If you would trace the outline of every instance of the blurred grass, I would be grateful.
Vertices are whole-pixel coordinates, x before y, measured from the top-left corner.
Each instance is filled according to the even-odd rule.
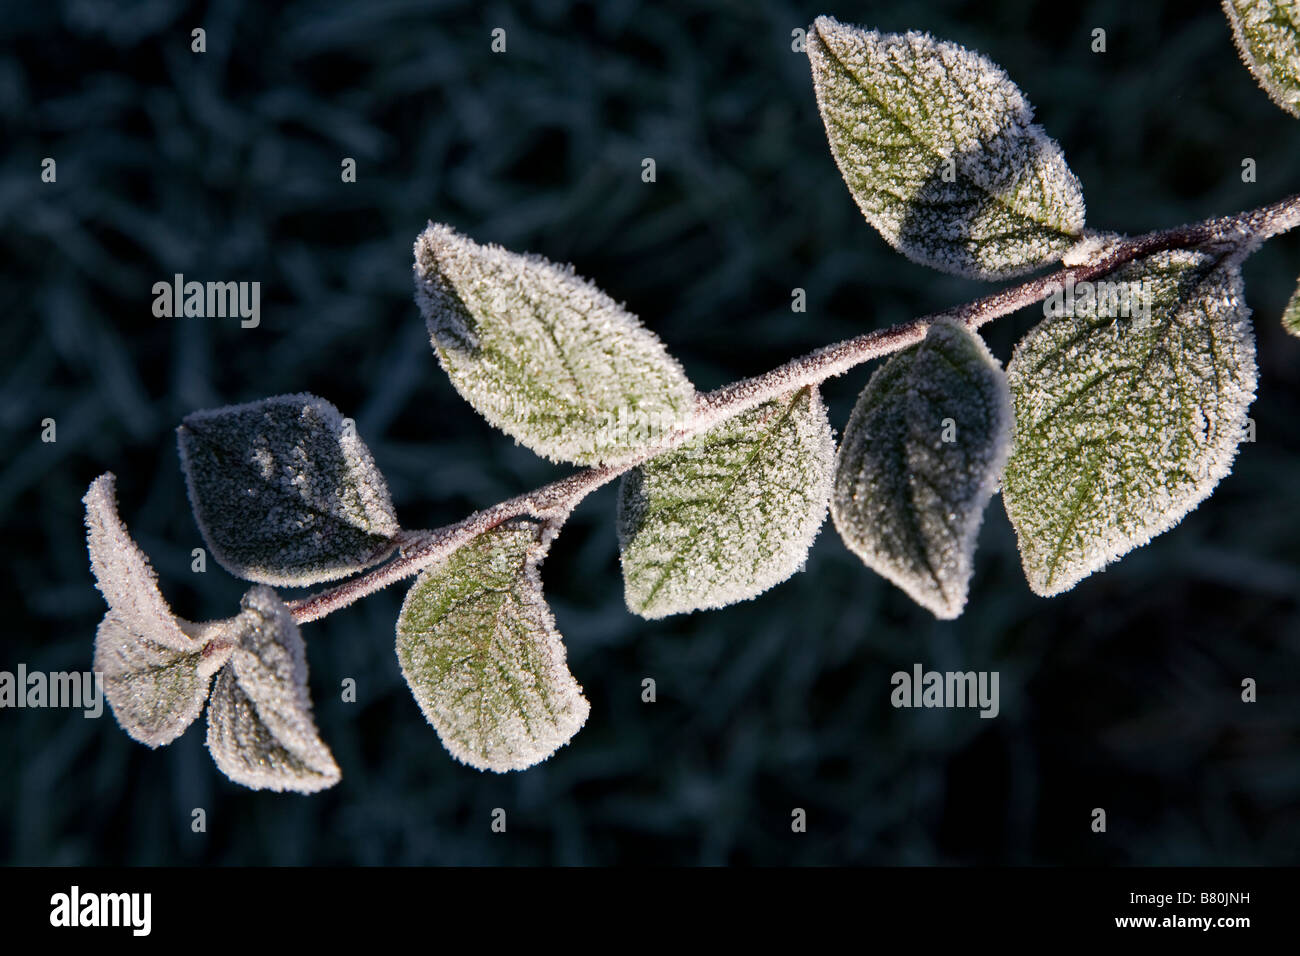
[[[124,518],[155,563],[172,606],[191,619],[230,615],[243,588],[213,563],[202,577],[189,571],[190,549],[201,544],[186,502],[171,430],[189,410],[293,391],[315,391],[357,419],[409,527],[433,527],[560,474],[478,420],[441,375],[410,297],[411,242],[429,218],[475,237],[569,262],[648,321],[703,389],[764,370],[812,347],[974,297],[990,287],[939,275],[901,259],[862,221],[829,156],[803,55],[790,52],[790,32],[822,12],[887,30],[921,28],[986,52],[1020,84],[1085,185],[1091,227],[1140,232],[1268,202],[1299,189],[1300,128],[1252,84],[1214,0],[1060,4],[1027,0],[802,4],[777,2],[291,3],[65,2],[13,7],[1,23],[0,110],[7,133],[1,166],[0,509],[6,560],[2,668],[86,669],[102,603],[87,570],[79,499],[96,473],[115,470]],[[403,686],[392,645],[400,588],[305,628],[319,723],[345,774],[339,787],[313,798],[254,793],[226,782],[203,753],[201,724],[162,752],[135,745],[113,723],[56,711],[0,711],[0,860],[15,863],[1245,863],[1294,863],[1300,831],[1300,514],[1292,482],[1300,463],[1300,347],[1276,323],[1300,269],[1300,240],[1277,239],[1246,265],[1261,350],[1257,435],[1217,494],[1173,531],[1057,600],[1028,592],[999,500],[989,509],[968,613],[940,624],[858,563],[826,529],[800,576],[745,606],[650,624],[623,607],[609,488],[581,506],[543,571],[574,671],[593,704],[588,726],[555,758],[525,774],[483,775],[452,762]],[[999,670],[1002,716],[889,708],[889,674],[919,661],[929,668]],[[188,278],[261,281],[263,322],[153,319],[151,285],[180,271]],[[1003,360],[1035,317],[1029,312],[994,324],[987,339]],[[865,371],[827,386],[833,421],[842,426]],[[1239,681],[1258,678],[1260,703],[1240,704]],[[490,834],[492,807],[508,809],[508,835]],[[1089,811],[1107,808],[1109,833],[1089,833]],[[790,833],[791,808],[808,809],[808,833]],[[189,52],[190,29],[207,29],[207,54]],[[44,156],[57,158],[58,183],[39,182]],[[794,286],[808,290],[808,313],[789,312]],[[194,806],[208,809],[208,833],[189,831]],[[491,54],[489,32],[505,27],[509,52]],[[39,442],[42,418],[57,419],[58,443]],[[358,182],[340,183],[342,157],[357,159]],[[1093,28],[1107,29],[1108,53],[1089,52]],[[358,703],[338,699],[342,678],[357,679]],[[659,702],[640,703],[645,676],[657,679]],[[656,158],[658,183],[640,182],[644,156]],[[1257,160],[1258,182],[1240,182],[1243,157]]]

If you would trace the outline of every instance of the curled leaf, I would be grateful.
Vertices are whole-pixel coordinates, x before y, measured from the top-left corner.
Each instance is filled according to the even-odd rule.
[[[816,389],[804,388],[732,418],[626,474],[619,489],[618,524],[626,602],[631,611],[648,618],[720,607],[754,597],[799,571],[826,514],[830,492],[834,445],[824,406]]]
[[[113,473],[98,476],[85,495],[88,549],[93,573],[110,609],[97,629],[93,668],[104,675],[104,693],[117,721],[132,738],[153,748],[168,744],[184,732],[201,711],[212,674],[225,658],[208,647],[217,626],[187,622],[176,617],[159,593],[155,573],[118,516]]]
[[[692,410],[694,390],[681,368],[654,334],[595,286],[566,269],[537,256],[515,254],[494,245],[479,245],[444,225],[430,225],[415,242],[416,301],[424,315],[438,357],[456,389],[485,418],[530,449],[553,460],[593,464],[624,460],[683,422]]]
[[[588,717],[589,705],[566,665],[564,647],[542,592],[538,567],[555,532],[551,527],[530,519],[518,518],[506,521],[460,547],[440,563],[422,572],[406,596],[397,625],[397,654],[404,676],[423,712],[452,756],[474,768],[499,772],[527,768],[547,758],[572,738]]]
[[[287,608],[270,588],[254,587],[242,599],[243,612],[230,622],[234,647],[228,663],[218,674],[208,706],[207,746],[217,766],[233,781],[252,788],[312,793],[336,784],[341,775],[330,751],[319,738],[312,713],[303,639]]]
[[[245,580],[274,585],[305,586],[342,577],[379,562],[393,551],[399,528],[384,479],[352,424],[332,404],[309,394],[294,394],[190,414],[178,430],[179,448],[193,510],[206,543],[221,566]]]
[[[1238,267],[1194,251],[1175,249],[1133,262],[1099,282],[1075,288],[1073,309],[1063,300],[1048,306],[1061,313],[1043,320],[1021,340],[1007,369],[1015,416],[1013,448],[1005,473],[1002,498],[1018,536],[1023,565],[1032,589],[1044,596],[1056,594],[1172,526],[1208,496],[1230,470],[1256,384],[1255,348]]]
[[[1223,0],[1223,6],[1240,56],[1256,80],[1277,106],[1300,118],[1300,5],[1294,0]]]
[[[980,54],[923,33],[885,34],[849,26],[823,15],[810,28],[807,46],[817,99],[834,158],[863,214],[890,244],[914,261],[963,276],[991,279],[1021,274],[1058,258],[1076,242],[1084,226],[1084,204],[1079,182],[1069,169],[1058,146],[1033,121],[1033,109],[1002,69]]]
[[[1007,456],[1011,427],[1010,397],[1002,369],[979,337],[954,322],[932,324],[923,342],[896,355],[875,372],[856,403],[838,453],[831,516],[844,541],[856,555],[940,618],[957,618],[966,602],[977,532]]]

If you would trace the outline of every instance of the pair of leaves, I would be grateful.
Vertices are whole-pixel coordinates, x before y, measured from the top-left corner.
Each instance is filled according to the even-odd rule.
[[[243,597],[241,614],[226,620],[198,623],[177,619],[161,596],[153,570],[117,515],[114,476],[110,473],[95,479],[84,498],[92,572],[110,608],[97,631],[94,668],[103,674],[105,694],[119,724],[133,738],[154,748],[172,742],[190,726],[208,700],[208,748],[219,768],[234,781],[256,789],[291,790],[308,793],[333,785],[341,776],[327,747],[320,741],[311,712],[303,640],[287,608],[268,587],[255,587]]]
[[[629,607],[649,618],[721,605],[752,597],[799,569],[827,511],[833,444],[824,407],[814,389],[804,388],[736,417],[629,472],[624,478],[619,501],[619,531]],[[558,528],[530,518],[513,518],[475,537],[421,574],[406,596],[397,626],[397,653],[404,675],[427,719],[453,756],[472,767],[500,772],[525,768],[549,757],[572,738],[588,717],[589,705],[566,665],[564,646],[542,594],[538,568]]]
[[[1295,0],[1223,0],[1223,5],[1240,56],[1261,87],[1275,104],[1294,116],[1300,117],[1300,3]],[[1292,335],[1300,336],[1300,284],[1298,284],[1282,317],[1283,328]]]
[[[1229,469],[1244,430],[1256,379],[1254,345],[1238,267],[1206,254],[1178,249],[1131,263],[1107,278],[1131,296],[1096,296],[1094,305],[1041,321],[1017,346],[1004,378],[980,340],[955,325],[932,325],[925,342],[894,357],[875,374],[856,406],[839,453],[832,514],[849,548],[941,618],[956,616],[964,602],[975,533],[1004,461],[1003,499],[1018,538],[1026,576],[1034,592],[1047,596],[1066,591],[1083,578],[1177,523],[1209,494]],[[943,443],[939,422],[951,422],[955,441]],[[1009,458],[1006,449],[1007,427],[1014,427]],[[1003,404],[1009,388],[1012,413]]]

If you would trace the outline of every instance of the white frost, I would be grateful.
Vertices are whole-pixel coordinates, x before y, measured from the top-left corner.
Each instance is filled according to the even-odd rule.
[[[384,478],[364,443],[332,404],[311,394],[293,394],[192,413],[178,429],[178,443],[191,504],[202,535],[217,562],[233,574],[248,581],[285,586],[306,586],[340,578],[375,564],[392,552],[399,527]]]
[[[652,619],[678,613],[722,607],[757,596],[802,569],[807,553],[825,519],[830,492],[834,444],[824,405],[816,389],[806,388],[738,415],[626,474],[620,488],[618,526],[627,605],[633,612]]]
[[[114,475],[107,473],[94,480],[85,496],[87,539],[92,570],[110,609],[97,629],[93,668],[104,675],[104,693],[117,721],[131,737],[153,748],[167,744],[181,735],[201,711],[213,669],[221,661],[203,656],[213,625],[192,624],[176,617],[160,594],[155,573],[117,515]]]
[[[1032,107],[1002,69],[984,56],[924,33],[884,34],[846,25],[823,15],[810,28],[807,45],[817,99],[835,161],[865,217],[891,245],[915,261],[958,275],[991,279],[1021,274],[1062,256],[1084,227],[1085,208],[1079,183],[1066,164],[1059,146],[1034,123]]]
[[[954,323],[939,322],[931,326],[923,342],[892,357],[871,378],[855,405],[837,456],[835,488],[830,509],[833,520],[848,548],[941,620],[958,617],[966,602],[978,529],[1008,455],[1012,421],[1009,392],[1002,369],[979,336]]]
[[[1300,284],[1299,282],[1284,311],[1282,318],[1282,325],[1287,332],[1295,336],[1300,336]]]
[[[1294,116],[1300,117],[1300,4],[1293,0],[1223,0],[1223,5],[1240,56],[1257,81],[1274,103]]]
[[[415,242],[416,301],[424,315],[438,357],[456,389],[485,418],[530,449],[550,459],[586,465],[624,460],[681,424],[692,410],[695,390],[660,340],[632,315],[589,282],[539,256],[515,254],[495,245],[479,245],[447,226],[430,224]]]
[[[1237,265],[1218,266],[1205,254],[1179,249],[1137,261],[1107,277],[1108,282],[1151,282],[1150,315],[1123,316],[1109,302],[1090,315],[1067,315],[1042,321],[1019,344],[1007,369],[1015,413],[1015,436],[1003,483],[1004,504],[1018,536],[1023,565],[1031,587],[1042,596],[1054,595],[1171,527],[1209,495],[1230,470],[1256,386],[1255,347]]]
[[[397,626],[397,653],[402,671],[420,707],[451,755],[471,767],[498,772],[523,769],[544,760],[569,741],[586,721],[590,706],[567,666],[565,649],[543,594],[538,568],[557,529],[530,519],[516,517],[477,537],[419,576],[405,598]]]
[[[341,774],[330,752],[319,737],[312,714],[304,642],[285,604],[268,587],[252,588],[242,599],[244,611],[229,623],[237,642],[229,661],[219,673],[209,702],[207,746],[216,764],[231,780],[251,788],[312,793],[336,784]]]

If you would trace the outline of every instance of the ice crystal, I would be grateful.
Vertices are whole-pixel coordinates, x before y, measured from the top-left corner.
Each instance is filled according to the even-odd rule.
[[[567,667],[565,649],[542,591],[538,568],[555,530],[532,519],[515,518],[484,532],[420,575],[406,596],[397,625],[397,654],[403,673],[419,705],[446,748],[457,759],[477,769],[500,772],[522,769],[544,760],[569,741],[586,721],[590,706]]]
[[[340,578],[380,561],[391,552],[399,529],[385,481],[366,446],[332,404],[309,394],[294,394],[190,414],[178,430],[179,448],[193,510],[203,536],[217,561],[235,576],[265,584],[303,586]]]
[[[885,34],[849,26],[823,15],[810,28],[807,45],[817,99],[835,161],[865,217],[891,245],[915,261],[958,275],[990,279],[1021,274],[1061,256],[1077,239],[1084,225],[1084,204],[1079,183],[1066,164],[1059,146],[1032,122],[1033,109],[1000,67],[980,54],[923,33]]]
[[[626,602],[632,611],[648,618],[720,607],[754,597],[798,571],[825,518],[830,491],[834,444],[824,405],[815,389],[805,388],[730,419],[626,474],[620,489],[618,524]]]
[[[875,372],[857,401],[838,451],[831,515],[844,541],[856,555],[941,619],[957,618],[966,603],[977,531],[1007,456],[1011,427],[1010,397],[1002,369],[979,337],[957,324],[941,322],[931,326],[923,342],[894,356]]]
[[[1300,3],[1295,0],[1224,0],[1223,4],[1240,56],[1259,84],[1277,106],[1300,118]]]
[[[1106,279],[1116,283],[1146,283],[1147,307],[1123,309],[1112,295],[1094,295],[1095,305],[1041,321],[1019,344],[1007,369],[1015,416],[1013,447],[1002,484],[1005,507],[1018,535],[1023,565],[1032,589],[1045,596],[1056,594],[1174,525],[1208,495],[1230,470],[1256,384],[1255,347],[1237,265],[1221,265],[1206,254],[1177,249],[1131,263]]]
[[[479,245],[444,225],[430,225],[415,242],[416,300],[423,313],[436,351],[455,388],[485,418],[530,449],[550,459],[586,465],[623,460],[681,423],[692,410],[695,390],[660,340],[633,316],[588,281],[538,256],[515,254],[494,245]]]
[[[85,496],[87,537],[92,570],[109,609],[98,628],[94,652],[94,669],[104,675],[104,693],[117,721],[131,737],[153,748],[166,744],[180,736],[201,711],[212,673],[222,660],[204,655],[204,649],[214,631],[214,625],[189,623],[176,617],[160,594],[154,572],[117,514],[114,475],[107,473],[94,480]]]
[[[318,736],[309,695],[304,641],[285,604],[268,588],[258,586],[246,593],[242,601],[243,612],[227,624],[237,641],[228,663],[218,674],[208,706],[207,746],[218,767],[233,781],[252,788],[312,793],[336,784],[341,774],[330,752]]]

